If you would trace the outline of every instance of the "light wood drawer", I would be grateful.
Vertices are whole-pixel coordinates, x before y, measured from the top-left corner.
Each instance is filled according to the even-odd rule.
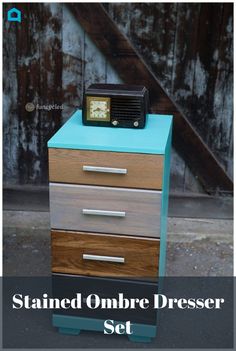
[[[152,189],[162,189],[163,161],[163,156],[159,155],[111,152],[91,151],[49,148],[49,178],[50,182],[55,182],[81,184],[102,185],[121,187]]]
[[[159,247],[159,240],[136,237],[128,237],[116,235],[89,233],[85,233],[66,231],[56,231],[52,230],[51,234],[52,238],[52,272],[57,273],[61,273],[78,274],[92,276],[115,277],[128,277],[151,278],[157,277],[158,273]]]
[[[56,229],[87,231],[105,233],[112,233],[154,237],[160,237],[161,192],[152,190],[127,189],[92,186],[50,183],[50,201],[51,223],[51,228]]]

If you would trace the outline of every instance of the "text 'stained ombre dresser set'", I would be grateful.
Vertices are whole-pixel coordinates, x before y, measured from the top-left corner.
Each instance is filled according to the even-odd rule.
[[[147,114],[145,128],[118,128],[104,126],[84,125],[82,121],[82,111],[78,110],[48,142],[49,163],[50,199],[53,295],[60,298],[72,298],[79,292],[85,296],[95,293],[102,297],[117,297],[119,292],[128,297],[149,297],[158,292],[158,277],[164,276],[165,267],[167,220],[171,141],[172,116]],[[120,310],[93,310],[85,307],[80,310],[67,309],[53,312],[53,324],[61,332],[71,334],[79,334],[81,330],[104,331],[104,321],[111,318],[117,323],[132,321],[132,334],[127,336],[134,341],[149,341],[156,336],[157,329],[156,312]],[[104,109],[104,102],[108,104],[110,110],[105,113],[106,120],[112,116],[112,106],[114,99],[102,97],[100,106]],[[90,95],[89,99],[98,109],[94,117],[103,118],[99,111],[99,106]],[[116,111],[119,104],[116,97]],[[126,103],[126,107],[133,106]]]

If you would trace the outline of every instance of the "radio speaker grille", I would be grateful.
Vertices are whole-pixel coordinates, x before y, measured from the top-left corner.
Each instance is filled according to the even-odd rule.
[[[133,120],[133,119],[137,120],[141,118],[142,117],[142,113],[141,100],[138,98],[133,98],[125,97],[127,98],[121,97],[113,97],[112,100],[111,109],[111,113],[112,119],[116,119],[119,120],[124,119]]]

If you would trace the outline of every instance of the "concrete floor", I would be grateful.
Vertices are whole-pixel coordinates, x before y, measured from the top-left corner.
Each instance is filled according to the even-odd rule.
[[[179,218],[169,218],[168,225],[167,276],[231,276],[233,273],[233,220],[201,219]],[[4,227],[4,274],[13,276],[20,275],[29,276],[50,275],[50,241],[49,212],[4,211],[3,221]]]

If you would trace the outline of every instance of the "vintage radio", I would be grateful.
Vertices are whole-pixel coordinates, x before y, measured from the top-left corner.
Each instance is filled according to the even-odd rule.
[[[85,93],[83,104],[83,124],[87,125],[98,126],[120,127],[131,128],[145,128],[146,114],[148,113],[149,105],[149,101],[148,90],[143,86],[119,84],[91,84]]]

